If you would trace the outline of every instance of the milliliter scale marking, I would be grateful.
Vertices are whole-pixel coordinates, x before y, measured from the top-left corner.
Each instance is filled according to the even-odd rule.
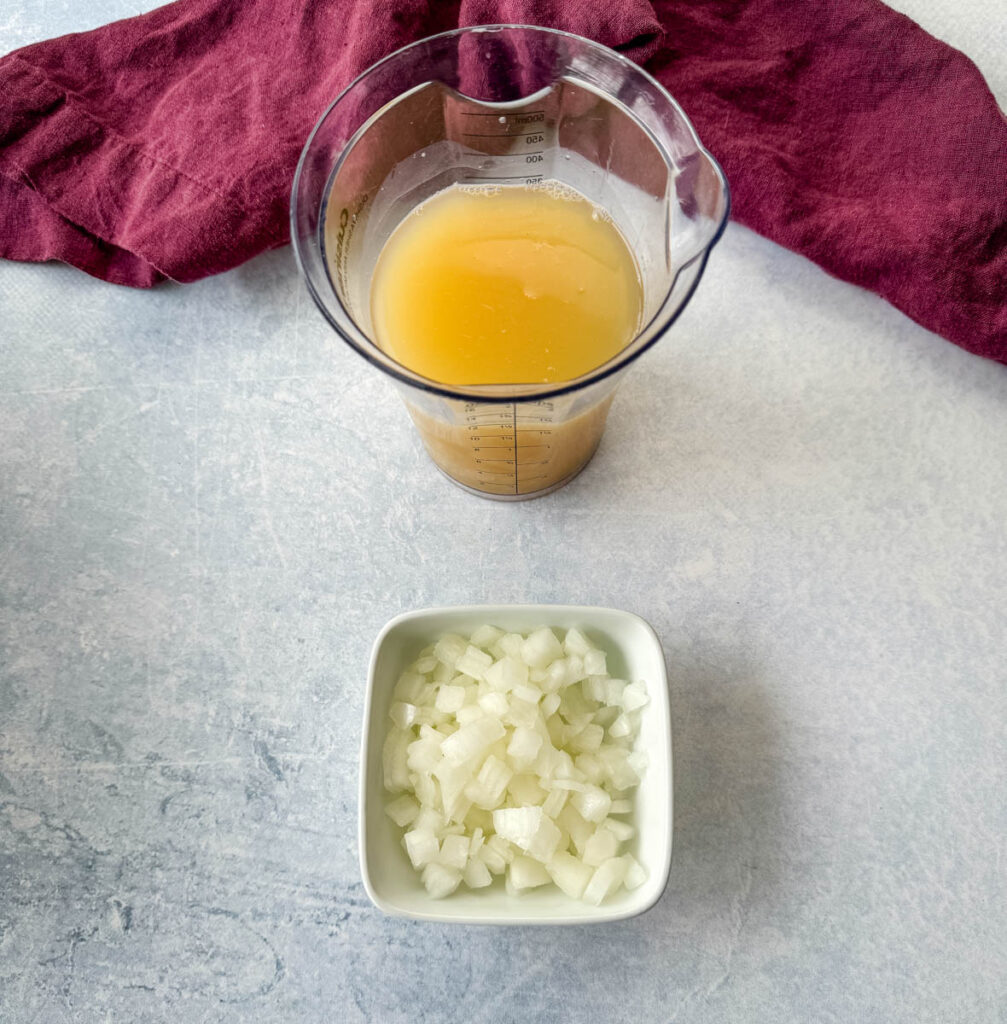
[[[543,425],[543,414],[518,413],[516,404],[488,409],[475,403],[466,403],[464,419],[478,474],[485,487],[499,488],[501,493],[508,492],[518,494],[528,491],[528,485],[547,476],[543,472],[528,474],[538,468],[548,466],[551,458],[552,446],[549,441],[553,431]],[[537,403],[547,416],[552,407],[550,402]]]
[[[481,130],[461,133],[464,139],[505,139],[514,140],[523,139],[526,146],[540,146],[546,142],[546,131],[545,110],[536,110],[503,116],[492,112],[462,111],[463,115],[472,118],[491,118],[504,130],[498,131]],[[533,167],[544,163],[544,149],[519,149],[514,152],[494,155],[497,159],[522,162]],[[542,173],[532,173],[508,174],[467,175],[465,181],[522,180],[529,184],[542,180]],[[476,122],[479,128],[491,128],[492,124]]]

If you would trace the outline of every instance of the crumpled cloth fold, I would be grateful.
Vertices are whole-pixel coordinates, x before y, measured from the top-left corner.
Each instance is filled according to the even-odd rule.
[[[167,277],[185,283],[223,271],[289,239],[288,206],[293,171],[307,135],[327,105],[350,80],[379,58],[415,39],[462,25],[507,22],[562,28],[615,47],[646,67],[679,101],[731,181],[734,218],[843,279],[874,291],[922,325],[973,352],[1007,363],[1007,122],[974,63],[877,0],[689,0],[497,0],[180,0],[149,14],[25,47],[0,60],[0,257],[19,260],[61,260],[111,282],[144,287]]]

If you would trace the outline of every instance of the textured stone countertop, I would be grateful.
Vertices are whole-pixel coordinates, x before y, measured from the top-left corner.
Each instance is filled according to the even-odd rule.
[[[451,486],[431,467],[393,389],[324,327],[283,249],[204,283],[140,293],[102,284],[66,267],[0,264],[0,1019],[7,1022],[608,1022],[883,1022],[995,1024],[1007,1017],[1007,655],[1007,368],[975,358],[917,327],[892,308],[741,228],[731,225],[686,316],[623,383],[599,455],[577,480],[551,497],[512,506],[476,499]],[[667,650],[676,751],[675,854],[667,893],[644,917],[610,926],[539,930],[423,925],[385,917],[367,902],[356,861],[357,764],[366,658],[382,623],[405,608],[485,601],[576,602],[626,607],[651,621]],[[898,4],[975,57],[1007,106],[1007,29],[1001,6]],[[139,11],[143,3],[11,1],[0,18],[0,51]]]

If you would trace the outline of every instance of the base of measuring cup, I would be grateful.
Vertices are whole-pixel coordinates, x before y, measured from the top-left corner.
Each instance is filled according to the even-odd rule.
[[[574,472],[542,489],[532,492],[516,494],[495,494],[473,488],[459,481],[446,472],[441,466],[434,462],[435,466],[444,477],[461,490],[478,497],[503,502],[517,502],[529,500],[545,496],[559,490],[578,476],[592,460],[597,449],[597,445],[589,456]]]

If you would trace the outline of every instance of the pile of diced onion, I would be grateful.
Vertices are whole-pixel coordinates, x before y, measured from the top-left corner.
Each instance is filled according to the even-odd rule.
[[[488,886],[501,874],[510,893],[553,883],[570,897],[598,906],[621,887],[632,889],[646,881],[646,871],[622,845],[634,836],[631,796],[646,767],[646,754],[633,748],[642,707],[649,701],[644,684],[609,677],[604,654],[578,629],[567,629],[562,642],[548,626],[521,636],[485,624],[467,639],[449,633],[427,648],[396,682],[389,714],[392,723],[383,748],[384,786],[394,797],[385,808],[391,820],[404,829],[403,848],[432,898],[447,897],[463,883],[473,890]]]

